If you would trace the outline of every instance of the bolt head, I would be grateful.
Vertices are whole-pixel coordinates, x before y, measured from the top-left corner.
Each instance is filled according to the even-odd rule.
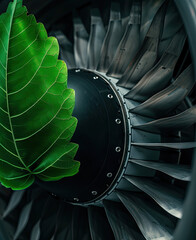
[[[115,118],[115,122],[118,124],[121,124],[121,120],[118,118],[116,120]]]
[[[95,195],[93,196],[97,195],[97,191],[92,191],[92,193],[91,191],[92,195]]]
[[[117,152],[120,152],[121,150],[121,146],[120,148],[119,146],[115,148],[116,153]]]
[[[107,97],[111,99],[113,98],[113,95],[112,94],[108,94],[108,96]]]
[[[112,173],[110,171],[108,174],[107,172],[107,177],[110,178],[112,177]]]

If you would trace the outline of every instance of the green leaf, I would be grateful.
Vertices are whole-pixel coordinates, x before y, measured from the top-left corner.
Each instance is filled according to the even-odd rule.
[[[9,4],[6,14],[5,13],[0,16],[0,115],[0,182],[5,186],[17,190],[26,188],[34,182],[35,176],[45,181],[59,180],[64,177],[73,175],[78,172],[80,163],[74,160],[78,145],[70,142],[72,136],[75,130],[77,123],[77,119],[72,116],[75,100],[75,90],[67,88],[67,70],[66,65],[63,61],[58,60],[59,48],[57,41],[54,37],[48,37],[43,24],[37,23],[35,17],[27,14],[27,10],[22,4],[22,0],[15,0]]]

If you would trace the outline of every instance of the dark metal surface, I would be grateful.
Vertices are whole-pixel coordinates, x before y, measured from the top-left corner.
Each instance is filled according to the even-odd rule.
[[[75,11],[74,22],[74,54],[76,65],[76,67],[81,68],[87,68],[87,49],[89,36],[81,19]]]
[[[128,239],[135,240],[143,240],[145,239],[140,232],[138,228],[134,222],[131,216],[121,204],[110,201],[104,201],[104,207],[107,217],[112,229],[116,240]]]
[[[145,197],[141,198],[137,196],[133,195],[127,192],[118,192],[118,196],[127,209],[133,217],[138,225],[139,228],[142,233],[147,240],[154,240],[158,239],[171,240],[172,238],[172,222],[168,217],[167,215],[163,215],[161,211],[156,211],[157,206],[153,203],[149,202]]]
[[[172,132],[177,131],[188,128],[189,127],[195,123],[196,123],[196,106],[194,106],[190,108],[181,113],[178,114],[170,117],[163,118],[146,123],[142,125],[135,125],[134,128],[140,129],[146,131],[157,133],[164,132]]]
[[[153,67],[157,59],[158,49],[159,42],[162,35],[163,27],[167,4],[166,0],[159,9],[155,16],[143,42],[142,46],[134,58],[132,59],[123,75],[120,79],[117,84],[118,86],[123,87],[130,89],[136,84],[137,84],[140,79]]]
[[[182,216],[182,212],[184,196],[183,192],[181,192],[181,189],[178,189],[172,186],[165,184],[160,185],[160,184],[148,179],[148,178],[137,177],[129,176],[125,176],[126,180],[127,180],[134,185],[147,194],[152,198],[166,211],[177,218],[181,218]]]
[[[196,142],[183,142],[177,143],[179,142],[175,143],[165,143],[159,142],[161,143],[132,143],[133,146],[144,147],[157,150],[172,149],[187,149],[196,148]]]
[[[115,3],[115,1],[111,3],[111,8],[109,25],[107,31],[104,41],[102,46],[101,53],[97,70],[101,72],[107,72],[115,53],[113,50],[117,48],[123,34],[122,23],[121,18],[120,7],[120,3],[116,1]]]
[[[93,8],[91,11],[91,27],[88,45],[87,51],[88,59],[88,69],[90,69],[95,70],[97,67],[99,61],[101,48],[105,37],[106,31],[105,27],[104,27],[102,19],[100,15],[100,12],[98,8]]]
[[[90,240],[92,239],[90,233],[89,225],[88,220],[88,214],[87,209],[82,207],[77,206],[73,209],[72,218],[72,238],[69,240],[80,240],[78,239],[85,240]]]
[[[196,149],[194,152],[193,158],[192,181],[188,191],[186,200],[184,206],[184,212],[183,217],[178,226],[174,235],[174,240],[185,240],[183,239],[195,240],[196,238],[196,206],[195,202],[196,196],[196,160],[195,162],[196,156]],[[176,6],[177,6],[182,18],[185,27],[188,35],[191,54],[192,56],[194,68],[194,72],[196,75],[196,44],[195,46],[196,40],[196,4],[195,0],[191,0],[187,1],[183,0],[175,0]]]
[[[91,206],[89,207],[88,208],[88,219],[91,236],[93,240],[114,240],[114,236],[111,229],[110,225],[108,221],[104,210],[103,207],[97,207]]]
[[[112,60],[111,64],[107,72],[107,75],[110,76],[114,77],[119,78],[122,76],[126,69],[128,65],[135,56],[140,46],[140,31],[141,11],[141,0],[134,0],[132,6],[128,23],[124,34],[119,44],[113,59]]]
[[[76,94],[76,102],[73,114],[78,119],[78,123],[76,131],[72,139],[73,142],[77,142],[79,145],[79,149],[75,158],[82,163],[81,165],[79,173],[73,177],[65,178],[57,182],[39,182],[40,185],[49,191],[68,202],[78,203],[94,201],[106,193],[111,187],[119,173],[123,167],[125,146],[126,126],[122,108],[119,98],[117,98],[117,92],[115,93],[106,80],[93,72],[79,69],[74,69],[69,71],[69,81],[68,86],[74,89]]]
[[[137,107],[131,110],[132,112],[140,114],[146,116],[154,118],[158,118],[166,116],[169,113],[173,110],[176,109],[178,105],[180,105],[190,92],[192,89],[195,83],[195,78],[194,80],[192,65],[189,65],[180,75],[176,80],[171,83],[168,87],[149,98],[144,102]],[[144,86],[144,91],[146,91],[145,87]],[[152,88],[154,86],[150,84]],[[139,95],[143,97],[143,95],[139,94]],[[161,109],[162,111],[159,110]]]
[[[150,169],[154,169],[162,172],[176,179],[178,179],[184,181],[190,181],[191,179],[191,170],[190,166],[186,165],[179,165],[168,163],[160,162],[139,160],[132,159],[129,161],[139,165],[146,167]]]
[[[171,42],[166,50],[156,65],[146,74],[141,79],[126,96],[127,98],[132,99],[138,101],[144,101],[146,100],[153,95],[167,87],[170,82],[174,72],[175,66],[182,51],[185,42],[186,36],[186,35],[183,29],[181,29],[173,38]]]

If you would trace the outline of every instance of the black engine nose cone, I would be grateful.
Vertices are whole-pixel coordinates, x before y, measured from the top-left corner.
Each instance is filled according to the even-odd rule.
[[[78,120],[78,123],[76,131],[71,141],[79,144],[79,149],[75,158],[76,160],[80,161],[81,166],[78,174],[72,177],[68,177],[56,182],[38,182],[41,185],[49,191],[68,202],[75,202],[82,203],[94,201],[102,196],[111,188],[121,171],[125,155],[127,127],[126,117],[124,113],[123,105],[117,92],[112,88],[110,83],[105,78],[90,71],[78,69],[73,69],[69,71],[68,78],[68,87],[75,89],[75,106],[73,114]]]

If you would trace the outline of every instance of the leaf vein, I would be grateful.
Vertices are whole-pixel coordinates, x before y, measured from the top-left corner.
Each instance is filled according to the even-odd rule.
[[[11,37],[10,36],[10,40],[12,40],[18,36],[22,33],[26,31],[32,24],[31,25],[32,19],[30,23],[30,24],[25,28],[17,34],[15,36]]]
[[[12,57],[7,58],[10,59],[8,60],[13,59],[19,56],[23,53],[35,42],[36,42],[36,41],[38,38],[40,31],[41,30],[39,30],[36,37],[31,43],[32,44],[30,44],[22,51],[18,54]]]
[[[1,163],[2,162],[6,162],[5,163],[14,167],[22,170],[26,170],[26,169],[13,164],[5,160],[0,158]]]
[[[2,67],[6,70],[6,68],[3,64],[1,60],[0,59],[0,63]]]
[[[8,35],[9,33],[9,32],[3,21],[0,22],[3,24],[3,25],[7,33]]]
[[[64,133],[66,131],[74,125],[74,121],[72,124],[62,131],[58,137],[45,151],[39,156],[37,157],[39,158],[35,159],[30,165],[27,166],[29,167],[33,165],[35,163],[46,153],[52,148],[52,145],[53,147],[55,143],[60,139],[61,139],[61,137]]]
[[[0,122],[0,126],[1,126],[6,130],[11,133],[11,131],[1,123]]]
[[[0,89],[5,93],[7,92],[0,86]]]
[[[7,110],[6,112],[1,106],[0,109],[0,110],[5,113],[8,114]]]
[[[1,38],[0,39],[1,43],[6,54],[7,54],[7,51]]]
[[[10,115],[9,103],[8,98],[8,86],[7,75],[6,77],[6,102],[8,113],[8,118],[11,132],[12,136],[15,149],[17,154],[20,161],[23,165],[25,167],[26,167],[29,172],[31,172],[30,169],[27,168],[21,157],[18,150],[16,143],[14,134],[11,120]],[[16,2],[13,2],[14,5],[15,3],[14,8],[14,12],[16,9]],[[11,17],[11,24],[13,21],[13,14]],[[10,40],[11,28],[10,31],[8,35],[9,35],[9,38]],[[7,63],[6,68],[7,70],[8,66],[8,61],[5,63]],[[8,50],[9,48],[9,43],[11,42],[8,42]]]
[[[13,177],[4,177],[4,179],[9,180],[13,180],[23,178],[32,174],[30,173],[22,175],[21,176]]]
[[[27,112],[32,108],[39,102],[40,102],[40,101],[48,92],[50,88],[53,88],[51,87],[55,84],[58,77],[60,73],[60,71],[62,68],[59,70],[59,72],[54,82],[46,91],[38,100],[27,109],[24,111],[16,115],[11,116],[11,118],[15,118],[20,116]]]
[[[18,158],[20,158],[18,156],[11,151],[7,149],[4,145],[0,143],[0,146],[9,153],[14,156]]]
[[[39,174],[45,171],[52,166],[60,159],[65,155],[70,152],[77,147],[75,146],[72,147],[72,148],[65,152],[57,159],[51,164],[44,169],[40,171],[36,172],[33,173],[35,174]]]
[[[48,49],[41,62],[39,67],[31,78],[23,87],[18,90],[14,92],[8,93],[8,95],[11,95],[19,92],[23,90],[26,86],[30,84],[30,83],[34,78],[37,73],[41,67],[41,65],[43,62],[48,52],[51,48],[53,43],[52,41],[52,44],[51,44],[49,49]]]
[[[14,73],[22,69],[34,58],[36,57],[34,56],[22,66],[11,72],[8,72],[7,75],[13,74]],[[10,93],[7,95],[12,95]]]
[[[14,139],[17,141],[15,142],[27,140],[28,139],[35,135],[39,132],[54,120],[62,108],[62,107],[65,102],[66,100],[67,102],[67,100],[71,94],[71,92],[65,100],[64,98],[64,100],[56,114],[55,114],[53,118],[52,118],[43,126],[35,132],[32,134],[26,137],[22,138],[18,138]],[[67,90],[66,88],[65,90]]]

